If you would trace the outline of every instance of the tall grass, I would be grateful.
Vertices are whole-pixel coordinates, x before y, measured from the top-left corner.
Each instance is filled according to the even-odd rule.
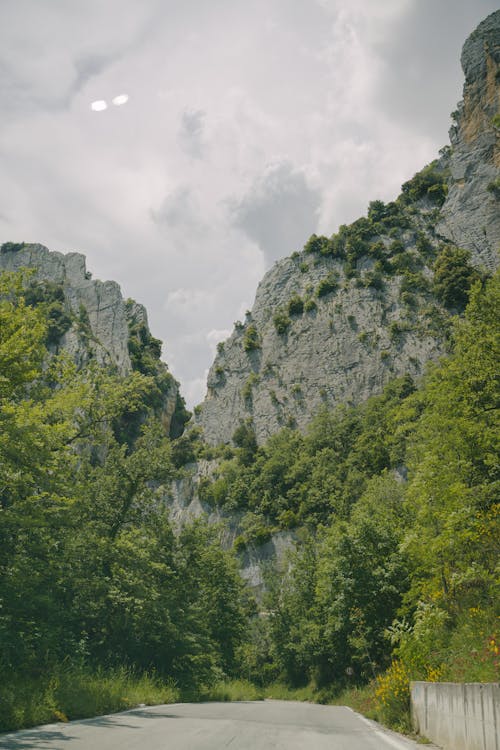
[[[176,702],[179,698],[179,691],[172,685],[151,674],[136,674],[125,668],[93,671],[87,668],[70,666],[59,669],[49,676],[28,680],[23,676],[16,676],[0,686],[0,731],[9,731],[51,722],[91,717],[132,708],[141,704],[151,705]]]

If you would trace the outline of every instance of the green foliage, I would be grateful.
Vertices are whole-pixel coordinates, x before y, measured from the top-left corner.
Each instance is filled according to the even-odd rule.
[[[169,433],[169,437],[173,439],[180,437],[184,430],[185,425],[191,418],[192,414],[186,407],[185,401],[178,390],[177,392],[174,411],[171,418]],[[170,379],[168,379],[168,384],[170,385]]]
[[[4,254],[18,252],[26,246],[24,242],[19,243],[7,242],[0,245],[0,254]]]
[[[273,317],[273,323],[278,334],[282,335],[286,333],[292,321],[288,315],[283,309],[277,311]]]
[[[247,420],[239,425],[232,436],[232,440],[235,446],[239,448],[238,459],[241,464],[245,466],[250,465],[254,459],[257,448],[256,436],[253,428],[251,420]]]
[[[318,285],[316,289],[316,296],[320,298],[334,292],[338,289],[338,274],[331,272],[328,276],[321,280]]]
[[[492,181],[488,184],[487,189],[496,199],[500,199],[500,177],[497,177],[496,179]]]
[[[244,351],[249,352],[261,348],[260,337],[255,324],[251,324],[246,327],[244,335],[242,344]]]
[[[27,684],[24,680],[20,679],[0,687],[0,732],[60,721],[65,721],[93,717],[112,712],[127,710],[143,704],[150,705],[178,702],[180,695],[179,690],[167,681],[162,680],[152,674],[134,674],[131,670],[124,667],[105,670],[101,669],[93,670],[77,664],[66,665]]]
[[[241,395],[244,401],[247,402],[247,405],[251,405],[253,388],[258,384],[260,379],[258,374],[252,372],[248,377],[245,382],[241,390]]]
[[[152,336],[146,324],[141,321],[137,322],[129,321],[129,332],[128,349],[133,368],[138,371],[146,375],[155,375],[158,362],[161,356],[161,341]]]
[[[439,254],[434,265],[433,291],[440,302],[446,307],[463,311],[468,301],[471,287],[480,278],[478,273],[469,263],[470,255],[468,251],[449,245],[445,245]]]
[[[227,508],[247,510],[265,515],[273,526],[288,528],[290,523],[290,512],[297,523],[315,527],[319,524],[328,523],[334,513],[344,516],[348,509],[361,495],[368,479],[399,460],[401,452],[400,437],[393,434],[391,413],[398,403],[413,390],[411,378],[404,378],[393,382],[382,396],[371,399],[363,406],[350,409],[341,408],[334,413],[322,412],[313,420],[305,436],[287,428],[270,438],[264,446],[257,448],[252,427],[249,421],[240,426],[232,439],[240,449],[244,447],[242,441],[248,441],[251,449],[221,466],[218,479],[205,490],[207,502]]]
[[[46,340],[48,344],[57,344],[62,336],[68,331],[72,324],[72,316],[66,311],[64,291],[63,285],[48,281],[40,281],[42,282],[31,281],[24,293],[24,297],[27,305],[33,306],[42,305],[44,309],[44,313],[47,320],[47,335]]]
[[[89,367],[83,374],[59,357],[49,360],[45,344],[48,322],[46,303],[26,304],[26,282],[11,275],[0,277],[0,463],[2,467],[0,545],[0,719],[4,728],[61,717],[57,712],[80,715],[82,700],[92,713],[124,705],[113,701],[133,694],[123,681],[116,690],[106,683],[99,664],[118,675],[125,665],[139,675],[154,669],[159,676],[149,701],[172,679],[190,696],[246,696],[248,685],[228,686],[227,677],[245,674],[261,686],[277,680],[303,687],[296,695],[326,702],[339,687],[372,681],[370,710],[394,726],[405,726],[409,679],[498,680],[500,639],[497,631],[499,508],[499,386],[500,274],[483,283],[452,285],[463,277],[464,254],[447,251],[436,264],[437,281],[446,289],[467,289],[469,302],[464,319],[456,319],[451,356],[431,368],[417,391],[408,376],[390,382],[383,393],[358,406],[320,412],[304,434],[288,427],[259,447],[250,421],[240,424],[233,435],[234,449],[224,447],[210,455],[222,457],[214,481],[199,485],[200,499],[241,515],[241,527],[235,550],[265,543],[276,530],[295,529],[297,547],[281,570],[269,573],[264,617],[255,618],[248,633],[249,604],[233,556],[220,547],[221,530],[197,522],[176,536],[170,527],[162,498],[177,468],[206,451],[196,429],[170,444],[148,399],[158,390],[157,377],[136,372],[124,379]],[[134,441],[122,440],[116,424],[133,414],[142,414]],[[390,331],[396,340],[405,328],[399,322]],[[371,210],[381,222],[382,205]],[[69,664],[67,682],[60,664]],[[405,282],[414,272],[404,269]]]
[[[288,316],[300,315],[304,312],[304,303],[299,295],[295,295],[290,298],[288,305]]]
[[[307,312],[311,312],[317,309],[317,305],[313,298],[309,298],[311,299],[307,299],[304,303],[304,311]]]
[[[349,522],[338,519],[315,540],[306,542],[293,557],[293,563],[287,574],[279,579],[271,590],[270,599],[272,636],[277,648],[280,669],[288,681],[295,685],[314,680],[319,687],[336,682],[342,684],[350,670],[359,678],[373,675],[373,670],[383,662],[386,648],[384,633],[395,614],[408,583],[404,557],[398,548],[404,527],[402,520],[402,488],[387,476],[372,480],[354,508]]]
[[[413,178],[402,185],[402,191],[401,198],[404,204],[411,204],[426,198],[436,205],[440,206],[444,203],[448,191],[447,182],[447,174],[438,168],[438,162],[434,161],[422,170],[415,174]]]
[[[0,655],[2,720],[9,726],[47,719],[46,709],[61,711],[70,704],[66,687],[64,703],[54,687],[64,663],[83,693],[68,712],[77,714],[86,701],[84,684],[77,675],[78,664],[92,675],[103,665],[117,671],[125,665],[139,675],[150,670],[196,692],[225,674],[231,675],[237,667],[237,652],[244,638],[248,607],[234,559],[221,549],[219,531],[200,522],[188,527],[177,537],[173,534],[163,500],[165,489],[174,476],[170,445],[160,421],[148,403],[158,387],[156,379],[136,372],[124,379],[93,366],[81,372],[60,356],[50,358],[46,347],[47,311],[43,304],[28,306],[23,296],[23,280],[8,274],[0,277],[0,462],[3,471],[0,492]],[[117,425],[134,414],[142,414],[134,442],[122,441]],[[99,686],[88,688],[91,713],[101,710],[90,698],[103,689]],[[102,710],[123,707],[112,695]],[[41,685],[37,697],[27,689],[27,684]],[[24,696],[25,706],[15,705],[17,695]],[[123,698],[128,689],[115,683]]]
[[[314,233],[309,239],[304,246],[304,252],[308,254],[326,254],[328,249],[329,242],[327,237],[322,236],[318,236]]]

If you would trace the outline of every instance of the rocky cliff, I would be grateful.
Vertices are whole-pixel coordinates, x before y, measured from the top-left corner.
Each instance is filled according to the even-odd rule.
[[[302,251],[276,263],[259,285],[254,304],[244,323],[237,323],[232,335],[219,349],[209,374],[205,402],[195,410],[196,420],[209,444],[229,442],[241,422],[251,423],[260,444],[285,425],[303,428],[323,405],[331,408],[340,403],[357,403],[380,391],[389,380],[402,374],[421,375],[427,361],[439,357],[446,347],[446,321],[457,309],[439,293],[433,275],[439,257],[460,257],[459,247],[470,251],[470,262],[478,268],[492,270],[498,266],[500,238],[499,112],[500,10],[482,22],[463,46],[462,63],[465,75],[464,101],[460,104],[450,133],[452,146],[442,150],[440,158],[405,183],[397,200],[386,205],[377,200],[370,204],[368,214],[330,238],[313,236]]]
[[[465,77],[463,100],[452,114],[454,122],[450,131],[451,153],[448,197],[443,207],[437,227],[437,231],[458,245],[470,250],[476,262],[492,270],[498,265],[498,250],[500,246],[500,212],[499,208],[500,186],[499,180],[500,156],[500,10],[487,17],[468,38],[463,47],[461,62]]]
[[[122,375],[138,370],[157,377],[162,393],[161,416],[166,432],[176,437],[182,427],[178,418],[183,409],[178,384],[170,374],[166,365],[160,361],[161,343],[152,337],[148,327],[146,308],[131,300],[124,300],[117,282],[93,280],[87,269],[83,254],[51,252],[41,244],[6,243],[0,247],[0,271],[19,271],[27,268],[30,274],[27,280],[27,299],[34,304],[43,302],[48,305],[50,322],[48,338],[49,349],[53,351],[64,349],[80,368],[93,361]]]

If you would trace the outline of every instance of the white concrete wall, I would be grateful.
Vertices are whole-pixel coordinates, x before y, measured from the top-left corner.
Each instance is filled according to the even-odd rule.
[[[500,684],[496,683],[483,684],[477,683],[445,683],[411,682],[411,699],[412,717],[415,730],[445,750],[500,750]]]

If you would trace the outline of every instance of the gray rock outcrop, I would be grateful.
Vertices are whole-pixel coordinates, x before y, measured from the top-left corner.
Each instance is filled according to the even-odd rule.
[[[486,18],[465,42],[462,53],[461,62],[465,77],[463,100],[453,114],[455,122],[450,130],[451,147],[449,190],[448,197],[443,207],[436,231],[462,248],[469,249],[476,264],[491,270],[498,267],[500,243],[500,26],[500,9]]]
[[[170,518],[175,528],[179,529],[190,522],[202,517],[211,524],[219,524],[221,529],[221,542],[225,548],[231,548],[242,531],[241,522],[244,514],[240,512],[225,512],[218,508],[211,507],[200,499],[199,494],[200,483],[215,477],[219,461],[199,460],[184,467],[182,476],[173,482],[168,493],[164,497],[165,504],[169,511]],[[287,553],[294,547],[294,533],[285,531],[275,533],[263,546],[248,545],[240,555],[241,575],[251,588],[259,595],[265,587],[263,574],[265,563],[271,561],[279,566],[285,564]]]
[[[120,374],[128,374],[132,369],[127,345],[129,334],[125,304],[118,284],[113,281],[103,282],[91,279],[86,269],[85,255],[73,252],[67,254],[51,251],[39,244],[25,244],[21,248],[11,252],[1,252],[0,257],[0,270],[17,271],[26,268],[33,272],[33,280],[51,282],[62,286],[68,311],[74,316],[75,321],[71,327],[63,336],[59,345],[68,352],[78,366],[84,366],[92,357],[99,365],[115,367]],[[84,309],[90,328],[88,339],[84,344],[79,333],[77,321]]]
[[[17,272],[26,268],[31,274],[28,282],[48,282],[61,288],[64,300],[63,307],[69,319],[67,328],[58,339],[48,347],[56,351],[61,349],[67,352],[80,369],[92,361],[121,375],[128,375],[134,368],[129,352],[130,335],[134,327],[141,326],[149,333],[146,308],[132,300],[124,300],[119,286],[116,282],[93,280],[86,268],[85,255],[73,252],[65,254],[49,250],[41,244],[6,243],[2,246],[0,254],[0,271]],[[166,432],[168,434],[179,397],[178,385],[172,376],[168,376],[168,386],[162,394],[161,418]],[[167,366],[158,359],[157,366],[159,371],[167,371]]]
[[[379,392],[390,379],[405,374],[420,376],[427,361],[438,358],[445,350],[443,321],[447,315],[432,296],[433,259],[443,242],[469,250],[473,265],[491,271],[499,266],[500,226],[500,147],[499,142],[500,14],[499,10],[483,21],[465,43],[461,59],[465,75],[464,100],[455,116],[457,121],[450,131],[452,148],[444,149],[441,159],[427,169],[440,171],[448,185],[436,183],[426,195],[421,181],[398,200],[404,214],[401,225],[382,230],[376,221],[364,255],[356,254],[355,268],[346,269],[345,259],[359,239],[351,233],[344,245],[344,262],[321,252],[311,255],[304,252],[279,261],[266,275],[257,289],[254,305],[244,324],[237,325],[230,338],[221,346],[209,373],[206,399],[195,411],[196,420],[209,444],[229,443],[240,422],[252,423],[259,445],[285,425],[303,429],[322,406],[358,403]],[[408,274],[378,269],[372,251],[377,242],[389,250],[395,238],[399,244],[400,257],[415,268]],[[319,295],[319,287],[335,277],[334,291]],[[299,296],[303,306],[288,309]],[[432,190],[443,191],[440,200]],[[424,244],[433,251],[421,253]],[[378,284],[369,280],[378,274]]]
[[[278,262],[259,285],[253,309],[244,327],[236,329],[217,356],[208,376],[208,394],[196,419],[203,429],[204,438],[211,444],[230,442],[235,430],[242,421],[251,420],[259,445],[285,425],[304,429],[321,407],[360,402],[380,391],[389,380],[407,373],[419,377],[426,361],[438,357],[443,351],[443,336],[433,327],[431,317],[435,309],[431,304],[428,312],[417,313],[402,301],[401,277],[386,279],[383,291],[358,285],[346,279],[340,262],[326,258],[311,260],[306,273],[298,267],[306,262],[301,254],[299,259],[285,259]],[[276,310],[285,309],[293,297],[307,298],[307,294],[332,272],[339,275],[339,289],[321,298],[310,296],[316,307],[297,315],[290,315],[290,325],[285,333],[277,332],[273,319]],[[254,326],[259,336],[259,347],[245,351],[245,336],[249,326]]]

